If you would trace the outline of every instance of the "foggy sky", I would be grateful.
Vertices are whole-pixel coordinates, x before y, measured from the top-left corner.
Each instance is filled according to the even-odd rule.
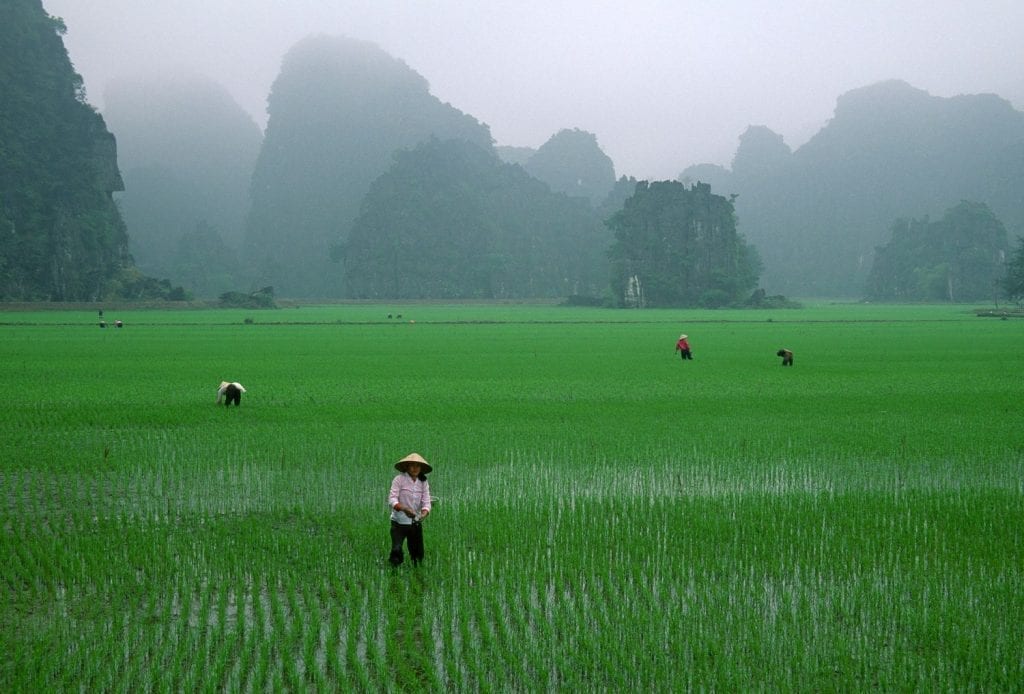
[[[74,66],[84,79],[89,101],[102,112],[104,91],[113,79],[181,68],[206,75],[224,85],[262,128],[266,121],[266,97],[286,51],[301,38],[318,32],[372,41],[428,79],[432,94],[489,125],[497,144],[538,147],[561,128],[577,127],[594,133],[620,174],[652,179],[674,178],[688,165],[708,162],[729,166],[741,133],[750,125],[767,125],[795,150],[827,122],[841,93],[887,79],[902,79],[937,96],[994,92],[1024,111],[1024,2],[1020,0],[718,0],[563,0],[178,0],[153,4],[142,0],[42,0],[48,13],[64,18],[69,30],[64,39]]]

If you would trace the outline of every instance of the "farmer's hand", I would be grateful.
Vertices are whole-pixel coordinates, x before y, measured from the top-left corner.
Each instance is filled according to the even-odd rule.
[[[430,513],[429,509],[422,509],[420,513],[420,517],[421,519],[426,517]]]

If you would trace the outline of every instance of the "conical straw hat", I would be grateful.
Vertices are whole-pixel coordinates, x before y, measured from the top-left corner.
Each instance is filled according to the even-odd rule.
[[[407,463],[416,462],[421,465],[421,473],[428,474],[432,472],[432,466],[420,455],[414,452],[409,454],[395,464],[395,469],[402,472],[406,471]]]

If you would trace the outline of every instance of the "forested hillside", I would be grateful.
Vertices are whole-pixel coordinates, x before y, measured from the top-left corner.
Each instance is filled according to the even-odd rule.
[[[347,295],[357,298],[529,298],[604,295],[608,282],[606,252],[612,236],[588,200],[552,192],[545,184],[527,175],[519,166],[502,162],[492,150],[461,140],[441,141],[434,139],[410,151],[399,152],[392,167],[372,184],[347,243],[339,252],[344,259]]]
[[[0,300],[93,300],[118,290],[114,285],[121,271],[131,267],[125,226],[111,195],[123,187],[117,166],[115,141],[101,117],[87,102],[81,77],[74,70],[62,40],[65,28],[61,20],[49,16],[39,0],[3,0],[0,4],[0,218]]]
[[[863,296],[876,245],[886,243],[895,220],[941,215],[964,199],[986,204],[1012,235],[1024,233],[1024,114],[993,94],[937,98],[897,80],[853,90],[839,98],[833,119],[807,143],[791,153],[780,137],[764,127],[750,128],[742,137],[730,171],[706,165],[688,168],[679,179],[708,181],[718,193],[737,193],[736,208],[741,231],[756,245],[765,264],[763,284],[770,291],[806,296]]]
[[[712,308],[738,304],[756,287],[760,268],[757,254],[737,231],[733,200],[714,194],[708,184],[698,183],[687,187],[679,182],[638,182],[632,196],[625,201],[623,208],[611,217],[608,223],[614,234],[614,244],[611,249],[613,293],[618,304],[633,307],[703,306]]]
[[[885,301],[985,301],[993,298],[1005,274],[1010,245],[1005,227],[985,204],[965,201],[948,210],[941,220],[917,219],[899,219],[893,225],[889,242],[877,248],[867,286],[867,295],[870,299]]]
[[[433,137],[465,140],[486,148],[493,147],[488,127],[431,95],[426,80],[403,63],[371,43],[345,38],[319,36],[302,40],[287,53],[268,100],[269,121],[253,177],[251,209],[248,216],[245,255],[254,270],[257,284],[274,286],[279,295],[310,297],[342,296],[343,287],[342,264],[330,262],[330,246],[344,244],[371,182],[389,168],[395,151],[412,147]]]

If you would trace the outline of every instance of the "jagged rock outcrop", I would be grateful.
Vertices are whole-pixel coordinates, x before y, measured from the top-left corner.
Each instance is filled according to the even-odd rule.
[[[48,15],[39,0],[7,0],[0,4],[0,223],[0,300],[96,300],[108,293],[120,272],[131,267],[126,229],[111,195],[123,187],[116,160],[116,143],[100,115],[87,103],[81,77],[74,71],[63,43],[64,23]]]

